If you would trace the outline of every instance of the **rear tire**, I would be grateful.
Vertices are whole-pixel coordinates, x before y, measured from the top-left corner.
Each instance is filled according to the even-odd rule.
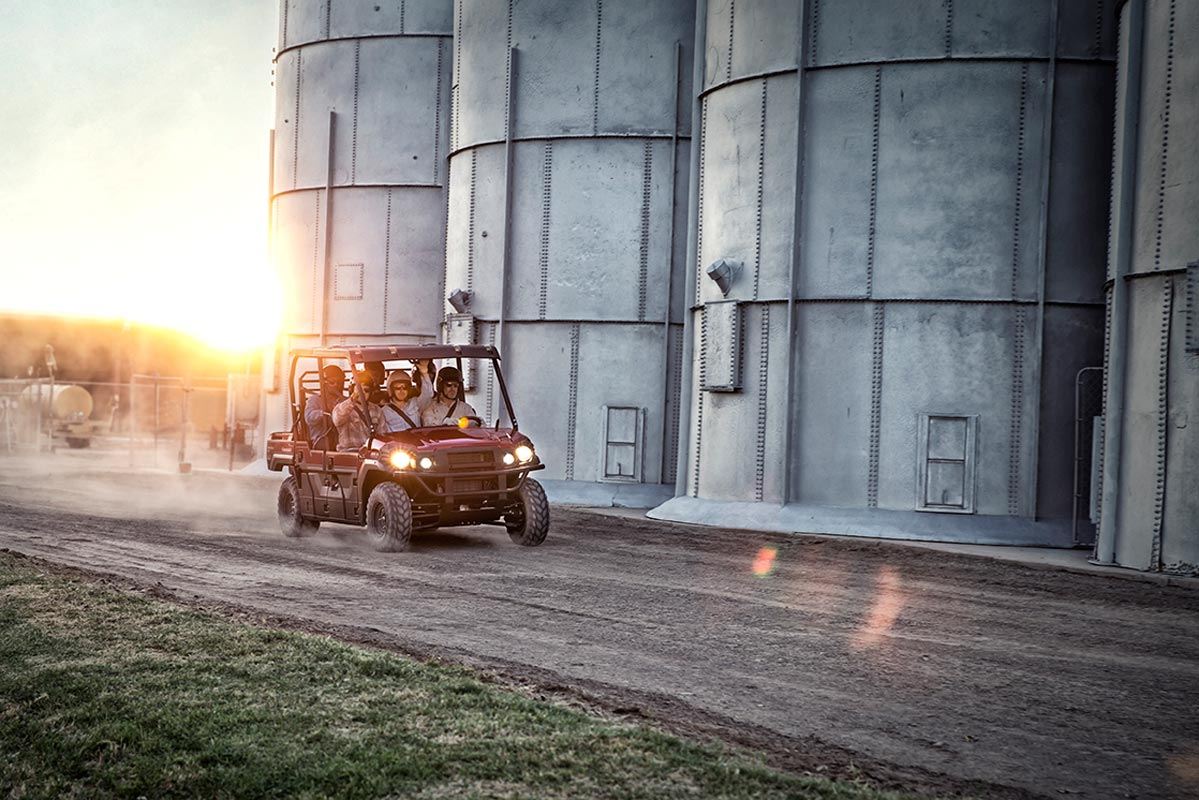
[[[370,494],[367,509],[367,531],[373,547],[380,552],[398,552],[406,550],[409,545],[413,528],[412,506],[410,497],[402,487],[392,482],[382,482]]]
[[[300,502],[298,482],[295,476],[289,476],[283,481],[278,494],[277,512],[281,530],[286,537],[295,538],[309,536],[318,532],[320,521],[306,518],[300,513]]]
[[[535,480],[527,477],[518,492],[519,506],[505,515],[505,524],[511,540],[520,545],[530,547],[537,546],[543,543],[548,533],[550,519],[549,506],[543,487]]]

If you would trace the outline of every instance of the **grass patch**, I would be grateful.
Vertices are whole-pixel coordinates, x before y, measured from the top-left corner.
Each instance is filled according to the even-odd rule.
[[[480,682],[464,669],[422,664],[399,656],[352,647],[323,637],[257,628],[89,583],[43,574],[27,562],[0,553],[0,797],[207,796],[607,797],[782,797],[855,799],[896,797],[854,784],[784,774],[768,769],[748,754],[690,742],[647,728],[600,719]]]

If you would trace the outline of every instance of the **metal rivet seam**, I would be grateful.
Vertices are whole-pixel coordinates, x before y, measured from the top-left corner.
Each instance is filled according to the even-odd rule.
[[[437,48],[436,89],[434,128],[433,159],[433,183],[437,184],[439,179],[440,157],[441,116],[442,110],[442,94],[444,63],[444,39],[438,38]],[[355,109],[357,106],[357,91],[355,97]]]
[[[731,80],[735,30],[736,9],[735,0],[729,0],[729,24],[728,47],[726,55],[726,80]]]
[[[638,320],[642,321],[646,319],[647,303],[650,233],[653,166],[653,143],[647,140],[643,146],[643,174],[640,225],[638,292]]]
[[[1009,516],[1018,516],[1021,511],[1021,494],[1020,487],[1023,435],[1024,373],[1024,358],[1026,310],[1021,307],[1015,310],[1012,335],[1013,343],[1010,411],[1008,505]]]
[[[468,239],[466,289],[469,291],[473,290],[473,285],[475,261],[476,206],[477,170],[477,151],[471,151],[469,191],[468,224]]]
[[[401,0],[400,5],[400,24],[399,26],[401,35],[406,32],[406,0]]]
[[[390,257],[392,226],[392,189],[387,189],[385,229],[385,241],[383,287],[383,307],[382,332],[387,334],[388,324]]]
[[[755,447],[755,501],[762,502],[764,494],[764,477],[766,462],[766,438],[768,426],[768,398],[770,305],[762,305],[761,314],[759,353],[759,368],[757,392],[757,431]]]
[[[542,174],[542,202],[541,225],[539,233],[539,283],[538,318],[544,320],[547,316],[549,257],[549,251],[551,227],[553,156],[552,141],[544,144]]]
[[[878,506],[879,461],[881,430],[881,408],[885,327],[885,304],[873,303],[873,331],[871,377],[871,404],[868,454],[868,471],[867,506],[873,508]]]
[[[1101,414],[1105,422],[1102,431],[1102,437],[1106,437],[1106,423],[1108,419],[1109,389],[1109,380],[1108,367],[1110,363],[1112,343],[1113,304],[1114,292],[1112,286],[1107,286],[1105,290],[1104,348],[1103,359],[1104,368],[1102,377]],[[1100,468],[1097,472],[1097,482],[1096,495],[1098,499],[1098,515],[1102,520],[1103,509],[1102,505],[1104,470]],[[1103,454],[1104,448],[1102,441],[1096,451]],[[1098,555],[1098,540],[1096,540],[1093,554]]]
[[[460,107],[461,103],[459,82],[461,78],[461,64],[463,13],[463,0],[458,0],[456,17],[457,29],[453,47],[454,58],[451,106],[451,116],[452,120],[450,129],[451,153],[457,149],[460,133]]]
[[[495,414],[495,382],[494,369],[491,369],[488,374],[486,393],[486,406],[488,410],[488,419],[495,419],[498,415]],[[497,325],[493,323],[489,328],[488,339],[488,344],[494,347],[496,338]]]
[[[334,279],[334,300],[362,300],[365,284],[365,266],[362,262],[356,264],[338,264],[333,271]],[[339,278],[341,270],[336,267],[348,267],[350,266],[357,266],[359,271],[358,284],[358,290],[356,294],[341,294],[339,286]]]
[[[819,14],[820,6],[820,0],[811,0],[810,23],[807,64],[809,66],[814,66],[817,62],[817,53],[818,33],[820,18]]]
[[[598,132],[598,110],[602,39],[602,0],[596,0],[596,24],[593,86],[592,130],[594,134]]]
[[[876,67],[874,87],[871,169],[871,181],[869,205],[868,242],[866,269],[866,296],[870,298],[873,294],[873,284],[876,250],[878,183],[880,138],[881,102],[881,77],[882,69],[881,65]]]
[[[1168,151],[1174,66],[1176,5],[1176,0],[1171,0],[1169,7],[1167,49],[1163,101],[1160,153],[1155,228],[1154,270],[1161,269],[1164,219],[1168,165]]]
[[[565,472],[565,480],[574,480],[575,444],[577,413],[580,338],[580,323],[574,323],[571,328],[570,339],[571,350],[570,359],[567,434],[566,444],[567,446]]]
[[[350,184],[356,183],[356,168],[359,113],[360,79],[360,58],[361,40],[355,42],[354,59],[353,94],[352,123],[352,143]]]
[[[330,37],[331,23],[331,10],[332,0],[326,0],[323,24],[323,35],[326,39]]]
[[[284,0],[282,4],[282,33],[280,47],[281,50],[287,47],[289,12],[290,0]]]
[[[1166,477],[1169,409],[1168,398],[1169,355],[1174,282],[1172,278],[1165,278],[1163,285],[1162,310],[1158,360],[1158,394],[1157,398],[1155,486],[1152,537],[1151,569],[1161,571],[1161,546],[1163,529]]]
[[[310,330],[315,331],[317,324],[316,320],[317,298],[322,293],[318,291],[318,281],[319,249],[321,230],[321,201],[322,191],[318,190],[314,193],[315,203],[315,215],[312,257],[311,266],[311,285],[312,283],[310,314]]]
[[[701,284],[703,276],[703,246],[704,192],[704,170],[706,154],[706,123],[708,106],[707,97],[701,100],[701,115],[699,137],[699,162],[697,179],[698,183],[697,191],[696,258],[696,274],[694,304],[699,305],[702,297]]]
[[[1185,330],[1184,351],[1188,354],[1199,353],[1199,304],[1199,262],[1195,262],[1188,265],[1185,275]]]
[[[768,93],[768,79],[762,78],[759,136],[757,195],[756,200],[753,293],[753,299],[757,300],[759,296],[760,275],[762,270],[761,259],[762,226],[763,212],[766,148],[767,110]]]
[[[672,326],[671,332],[673,360],[671,383],[673,389],[670,393],[671,403],[670,423],[666,464],[666,476],[663,482],[672,483],[677,479],[677,456],[679,444],[679,432],[682,366],[683,330],[677,326]]]
[[[944,54],[946,58],[950,58],[952,54],[953,24],[954,16],[953,0],[945,0],[946,17],[944,31]]]
[[[1021,253],[1021,226],[1026,140],[1026,128],[1029,66],[1026,61],[1021,68],[1020,104],[1018,118],[1017,155],[1015,169],[1015,189],[1010,288],[1012,300],[1017,298]]]
[[[701,465],[703,422],[703,415],[707,393],[704,389],[706,377],[707,342],[708,338],[706,309],[700,309],[700,343],[699,354],[697,403],[695,420],[695,438],[694,455],[692,465],[692,497],[698,497]]]
[[[1105,5],[1104,0],[1097,0],[1096,7],[1093,41],[1090,54],[1094,56],[1100,56],[1102,49],[1102,37],[1105,12]]]
[[[505,64],[505,78],[504,99],[510,98],[513,60],[512,53],[514,0],[508,0],[507,6],[506,29],[506,47],[504,52]],[[504,138],[508,139],[510,135],[509,127],[511,114],[504,114]]]
[[[300,101],[302,85],[302,70],[301,70],[303,51],[299,50],[296,55],[296,85],[294,111],[292,177],[292,189],[296,188],[298,184],[298,158],[301,103]]]

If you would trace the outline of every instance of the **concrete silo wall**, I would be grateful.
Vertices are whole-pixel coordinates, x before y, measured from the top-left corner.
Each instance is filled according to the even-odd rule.
[[[1199,266],[1187,268],[1199,258],[1199,5],[1182,0],[1129,0],[1120,6],[1119,69],[1113,175],[1111,244],[1109,250],[1107,373],[1104,409],[1106,423],[1100,533],[1096,546],[1097,560],[1131,567],[1188,574],[1199,573],[1199,358]]]
[[[662,516],[713,522],[724,515],[783,528],[1006,542],[1069,543],[1069,526],[1032,521],[1071,517],[1074,379],[1078,368],[1099,364],[1113,72],[1113,18],[1100,2],[841,1],[799,3],[764,0],[710,0],[707,6],[695,259],[690,265],[693,357],[684,494],[657,512]],[[704,271],[719,258],[743,264],[726,297]],[[790,514],[717,505],[709,501],[789,503]]]
[[[463,335],[502,347],[507,376],[522,428],[536,441],[550,480],[673,485],[678,416],[675,402],[680,365],[694,11],[693,2],[494,0],[457,3],[446,273],[446,292],[462,289],[473,295]],[[499,413],[496,387],[483,380],[471,400],[490,419]]]
[[[274,364],[277,402],[267,397],[268,426],[286,427],[286,387],[281,385],[287,348],[299,345],[437,340],[441,321],[452,44],[452,0],[410,0],[382,3],[357,0],[282,0],[276,63],[276,118],[272,172],[272,246],[274,259],[283,279],[285,343]]]

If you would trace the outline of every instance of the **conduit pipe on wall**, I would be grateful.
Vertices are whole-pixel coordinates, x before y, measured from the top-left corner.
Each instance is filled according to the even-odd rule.
[[[508,50],[506,67],[508,75],[505,120],[504,161],[503,174],[503,242],[501,268],[499,310],[496,328],[496,346],[500,353],[504,353],[504,334],[508,303],[508,288],[511,269],[512,185],[513,141],[515,117],[514,99],[516,90],[517,48],[512,47]],[[502,421],[506,414],[506,404],[501,403],[499,417]],[[493,369],[490,380],[495,381]]]
[[[693,96],[688,197],[686,264],[693,265],[698,260],[697,243],[699,206],[698,201],[700,146],[704,132],[702,128],[702,97],[699,91],[703,84],[706,55],[707,0],[697,0],[696,7],[692,92]],[[686,495],[689,458],[689,432],[693,393],[692,386],[694,370],[693,360],[694,314],[689,310],[684,316],[682,367],[679,396],[679,445],[677,453],[675,491],[676,496]],[[695,297],[697,270],[687,268],[684,298]]]
[[[328,127],[328,148],[322,231],[323,247],[321,306],[319,340],[322,347],[327,343],[329,296],[329,277],[332,271],[331,265],[332,191],[334,179],[335,137],[336,113],[330,109]]]
[[[1041,405],[1044,400],[1044,342],[1047,277],[1048,222],[1052,160],[1053,125],[1057,63],[1057,44],[1059,40],[1060,19],[1059,0],[1052,0],[1050,14],[1047,74],[1045,96],[1045,115],[1042,131],[1041,156],[1041,187],[1039,205],[1039,234],[1037,260],[1038,278],[1037,299],[1035,375],[1034,380],[1036,402],[1033,406],[1032,418],[1033,442],[1030,458],[1029,496],[1026,502],[1031,517],[1036,520],[1040,517],[1038,503],[1038,475],[1040,460],[1041,424]]]
[[[1095,551],[1095,562],[1107,564],[1115,563],[1118,533],[1121,457],[1124,419],[1128,326],[1128,288],[1126,278],[1130,271],[1133,251],[1137,159],[1138,155],[1145,7],[1144,0],[1128,0],[1128,53],[1117,61],[1126,65],[1124,108],[1122,117],[1116,121],[1122,134],[1121,151],[1116,155],[1120,166],[1120,196],[1116,199],[1114,271],[1111,280],[1111,327],[1107,368],[1108,390],[1104,411],[1104,439],[1100,522]]]
[[[808,39],[806,34],[811,24],[811,1],[803,0],[796,46],[796,108],[797,112],[795,178],[792,228],[793,234],[788,272],[787,323],[788,364],[785,374],[785,395],[783,484],[781,488],[781,505],[785,506],[790,502],[793,482],[793,457],[795,418],[795,399],[797,371],[795,367],[796,300],[802,241],[805,124],[804,101],[805,62],[804,44]]]
[[[675,51],[673,104],[674,112],[671,142],[670,174],[671,188],[669,239],[671,243],[667,272],[665,310],[663,324],[663,398],[660,412],[663,416],[662,431],[662,455],[660,469],[660,482],[666,482],[670,432],[666,414],[671,402],[670,367],[670,349],[673,285],[675,270],[675,224],[677,197],[677,166],[679,131],[679,104],[682,64],[682,43],[676,40]]]

